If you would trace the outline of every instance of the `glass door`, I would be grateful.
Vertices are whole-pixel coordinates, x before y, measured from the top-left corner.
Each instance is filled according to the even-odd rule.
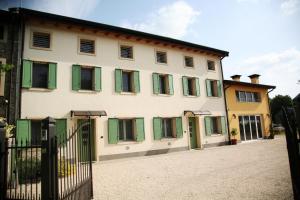
[[[256,116],[256,122],[257,128],[258,138],[262,138],[262,130],[261,117],[260,116]]]

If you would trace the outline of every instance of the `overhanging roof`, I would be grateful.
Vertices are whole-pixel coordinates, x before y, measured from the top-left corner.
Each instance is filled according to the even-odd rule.
[[[18,12],[23,15],[21,16],[33,17],[39,19],[43,18],[49,20],[66,23],[93,28],[106,31],[112,31],[130,35],[144,38],[149,39],[154,39],[167,42],[176,44],[190,47],[218,54],[224,57],[229,56],[229,52],[222,50],[209,47],[200,45],[198,44],[188,42],[167,37],[152,34],[134,30],[129,29],[110,25],[79,19],[63,16],[34,10],[23,8],[10,8],[9,10],[16,13]]]
[[[261,84],[257,84],[253,83],[245,82],[230,80],[225,80],[223,81],[224,85],[238,85],[251,87],[256,88],[274,89],[276,88],[276,86],[268,85]]]
[[[71,117],[76,116],[87,116],[85,117],[94,116],[107,116],[106,110],[105,112],[104,110],[98,111],[77,111],[71,110]]]

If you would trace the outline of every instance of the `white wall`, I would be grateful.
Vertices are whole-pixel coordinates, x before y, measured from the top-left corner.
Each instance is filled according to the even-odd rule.
[[[134,61],[119,59],[119,44],[125,42],[116,39],[112,39],[107,37],[86,35],[57,29],[42,29],[38,27],[29,27],[27,24],[25,32],[24,58],[39,61],[57,62],[57,89],[51,90],[22,89],[21,112],[21,118],[36,118],[40,119],[49,116],[57,118],[70,118],[70,110],[105,110],[109,116],[105,117],[97,118],[96,125],[97,156],[104,155],[134,152],[188,146],[189,138],[187,132],[187,119],[183,117],[183,125],[184,133],[182,139],[167,139],[160,141],[153,141],[152,121],[153,117],[157,116],[164,117],[174,117],[183,115],[184,110],[209,110],[213,115],[226,116],[223,96],[220,98],[206,97],[205,78],[221,80],[222,78],[219,60],[214,57],[209,57],[199,54],[187,53],[183,51],[167,48],[163,48],[136,42],[124,41],[128,44],[133,44],[134,48]],[[112,145],[108,144],[107,121],[109,117],[144,117],[145,121],[145,141],[141,143],[132,142],[123,144]],[[80,92],[72,91],[72,64],[77,64],[97,66],[102,67],[102,92]],[[114,85],[114,72],[115,68],[130,69],[140,71],[140,93],[132,95],[128,95],[115,93]],[[174,95],[170,96],[158,96],[153,94],[152,73],[157,72],[173,74]],[[38,50],[30,48],[30,33],[31,29],[38,30],[52,31],[52,48],[50,51]],[[182,82],[181,78],[183,75],[200,77],[200,97],[185,97],[182,93]],[[91,37],[96,39],[96,56],[83,55],[77,54],[78,36],[84,36]],[[203,116],[200,119],[201,144],[221,142],[225,140],[226,136],[217,136],[205,137],[204,123]],[[155,64],[155,49],[167,50],[168,56],[168,65]],[[192,55],[194,59],[195,68],[191,69],[184,67],[183,59],[183,55]],[[215,60],[216,64],[216,72],[207,72],[207,59]],[[69,125],[73,124],[70,119]],[[99,138],[103,135],[103,139]]]

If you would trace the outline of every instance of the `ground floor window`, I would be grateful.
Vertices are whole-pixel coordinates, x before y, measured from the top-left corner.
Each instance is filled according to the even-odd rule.
[[[169,118],[154,117],[153,120],[153,126],[154,140],[159,140],[163,138],[181,138],[183,135],[182,122],[182,118],[180,117],[167,117]]]
[[[134,136],[133,127],[134,120],[130,119],[122,119],[124,120],[119,120],[119,140],[124,141],[132,141],[134,140]]]
[[[258,115],[251,115],[249,116],[239,116],[239,120],[240,136],[242,141],[250,140],[255,139],[262,138],[262,130],[261,117]]]
[[[227,133],[225,117],[223,116],[208,116],[204,118],[205,123],[206,135],[208,136],[212,135],[225,134]]]
[[[163,118],[162,121],[162,137],[165,138],[171,138],[175,136],[173,133],[172,120],[172,118]]]

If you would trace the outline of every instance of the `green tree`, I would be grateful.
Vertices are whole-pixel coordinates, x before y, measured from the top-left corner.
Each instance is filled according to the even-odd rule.
[[[279,117],[282,106],[286,107],[290,107],[293,106],[293,102],[291,97],[288,95],[276,95],[275,97],[270,100],[270,105],[271,109],[272,119],[274,123],[281,123],[280,121],[280,117]]]

